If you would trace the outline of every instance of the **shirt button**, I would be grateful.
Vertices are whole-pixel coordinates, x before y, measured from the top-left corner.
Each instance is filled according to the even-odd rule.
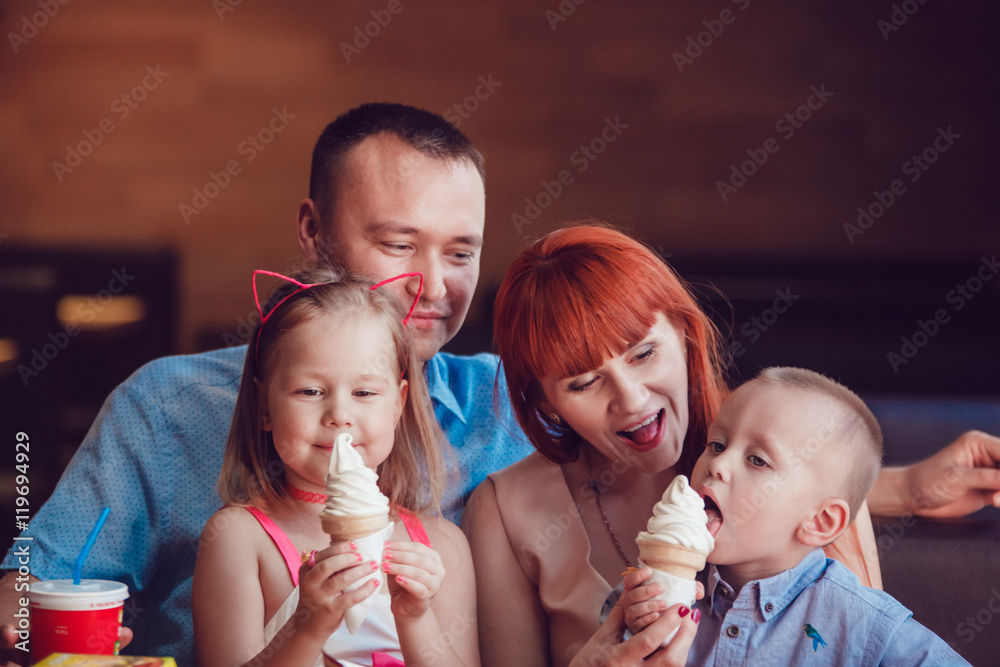
[[[770,603],[766,603],[765,608],[764,606],[765,611],[769,613],[773,611],[774,607],[773,603],[768,602]]]
[[[738,637],[740,633],[740,629],[734,625],[732,625],[727,628],[726,632],[729,637],[734,638]]]

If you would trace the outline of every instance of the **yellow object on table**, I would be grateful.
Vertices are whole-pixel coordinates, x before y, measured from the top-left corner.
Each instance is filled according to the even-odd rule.
[[[121,667],[125,666],[138,667],[177,667],[173,657],[151,657],[116,655],[94,655],[55,653],[37,663],[32,667],[50,667],[54,666],[67,667]]]

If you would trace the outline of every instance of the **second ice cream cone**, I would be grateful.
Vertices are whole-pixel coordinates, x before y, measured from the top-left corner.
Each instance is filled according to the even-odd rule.
[[[706,554],[680,546],[668,544],[658,540],[641,539],[637,540],[639,548],[639,557],[643,564],[657,570],[685,579],[694,579],[697,573],[705,567],[706,561]]]

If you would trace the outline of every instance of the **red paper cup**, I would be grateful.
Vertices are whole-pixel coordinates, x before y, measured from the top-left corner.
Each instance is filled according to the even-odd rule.
[[[127,585],[113,581],[84,579],[77,586],[70,580],[51,580],[31,584],[29,589],[31,612],[30,643],[33,662],[41,660],[53,653],[65,653],[114,655],[118,653],[119,632],[122,621],[124,600],[129,597]]]

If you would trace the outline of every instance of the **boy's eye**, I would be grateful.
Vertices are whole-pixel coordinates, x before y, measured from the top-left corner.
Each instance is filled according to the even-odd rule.
[[[766,460],[756,455],[748,455],[748,460],[753,466],[758,467],[765,467],[768,465]]]
[[[724,444],[716,441],[711,441],[706,444],[706,448],[710,451],[714,453],[719,454],[725,451],[726,447]]]

